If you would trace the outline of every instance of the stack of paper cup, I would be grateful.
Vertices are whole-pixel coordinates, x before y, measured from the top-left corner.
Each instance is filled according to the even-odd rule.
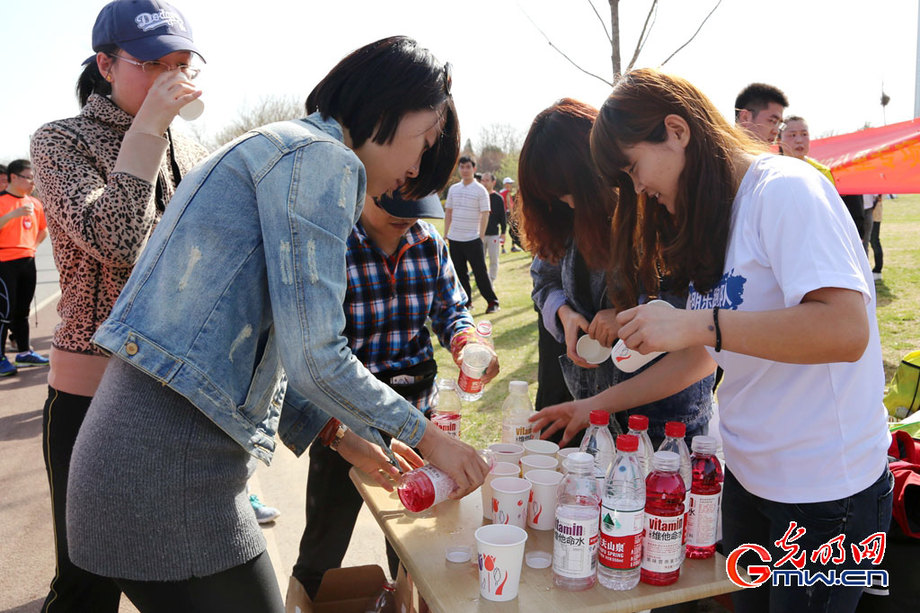
[[[474,533],[478,548],[478,562],[480,585],[480,593],[483,598],[494,601],[508,601],[517,597],[527,534],[525,530],[516,526],[499,524],[481,526]]]

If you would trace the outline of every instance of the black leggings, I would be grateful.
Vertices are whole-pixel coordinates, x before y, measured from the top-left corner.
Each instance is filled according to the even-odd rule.
[[[30,335],[28,320],[30,305],[34,295],[36,284],[36,270],[34,257],[26,257],[13,260],[0,262],[0,356],[4,353],[6,343],[7,329],[15,337],[19,353],[29,351]]]
[[[284,605],[268,552],[264,552],[248,562],[213,575],[172,582],[152,582],[117,579],[116,583],[141,613],[174,613],[178,611],[189,613],[210,613],[216,611],[224,613],[284,613]]]

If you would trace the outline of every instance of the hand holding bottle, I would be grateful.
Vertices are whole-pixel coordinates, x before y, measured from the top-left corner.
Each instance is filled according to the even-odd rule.
[[[488,473],[489,467],[474,448],[429,423],[418,447],[425,459],[448,474],[457,485],[457,489],[449,497],[457,500],[479,487]]]

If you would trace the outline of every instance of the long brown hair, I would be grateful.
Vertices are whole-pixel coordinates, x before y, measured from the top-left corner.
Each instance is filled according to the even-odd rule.
[[[601,270],[608,268],[610,253],[610,219],[616,204],[615,193],[598,173],[590,156],[590,132],[598,111],[590,105],[565,97],[538,114],[534,120],[522,147],[519,162],[519,204],[515,209],[521,222],[525,244],[533,254],[554,263],[564,255],[568,242],[572,238],[590,268]],[[571,194],[574,204],[574,210],[558,198]]]
[[[730,225],[732,204],[737,188],[735,181],[735,154],[742,151],[758,153],[766,150],[740,130],[728,123],[704,94],[686,80],[650,69],[641,69],[624,74],[602,107],[591,134],[591,152],[596,165],[609,184],[620,188],[618,202],[613,218],[612,264],[614,281],[610,288],[611,297],[618,310],[636,305],[639,284],[655,288],[660,274],[670,277],[672,291],[684,292],[692,281],[697,291],[706,292],[713,288],[722,277]],[[663,120],[673,114],[683,118],[689,126],[690,140],[685,150],[685,166],[680,176],[674,214],[670,215],[655,199],[636,192],[624,169],[630,164],[622,149],[641,142],[661,143],[668,139]]]

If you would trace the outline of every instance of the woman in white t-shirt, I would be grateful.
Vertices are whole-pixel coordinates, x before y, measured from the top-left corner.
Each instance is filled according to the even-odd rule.
[[[681,385],[720,364],[726,374],[718,392],[727,473],[723,497],[723,547],[726,554],[745,543],[760,545],[769,553],[769,561],[749,553],[740,561],[793,570],[800,560],[806,571],[872,568],[870,560],[856,561],[851,545],[864,552],[863,539],[887,530],[891,511],[891,484],[885,456],[890,440],[881,403],[884,379],[875,307],[876,297],[867,258],[843,204],[829,182],[797,160],[770,155],[725,120],[703,94],[687,81],[649,69],[624,74],[601,110],[591,135],[592,155],[602,175],[621,190],[613,221],[613,260],[619,335],[632,350],[672,352],[645,373],[668,386]],[[733,593],[736,611],[853,611],[863,587],[826,586],[820,578],[812,587],[765,587]],[[667,273],[679,288],[689,288],[688,310],[636,305],[637,279],[649,281]],[[793,533],[778,547],[793,522],[804,534]],[[818,551],[837,557],[822,565]]]

